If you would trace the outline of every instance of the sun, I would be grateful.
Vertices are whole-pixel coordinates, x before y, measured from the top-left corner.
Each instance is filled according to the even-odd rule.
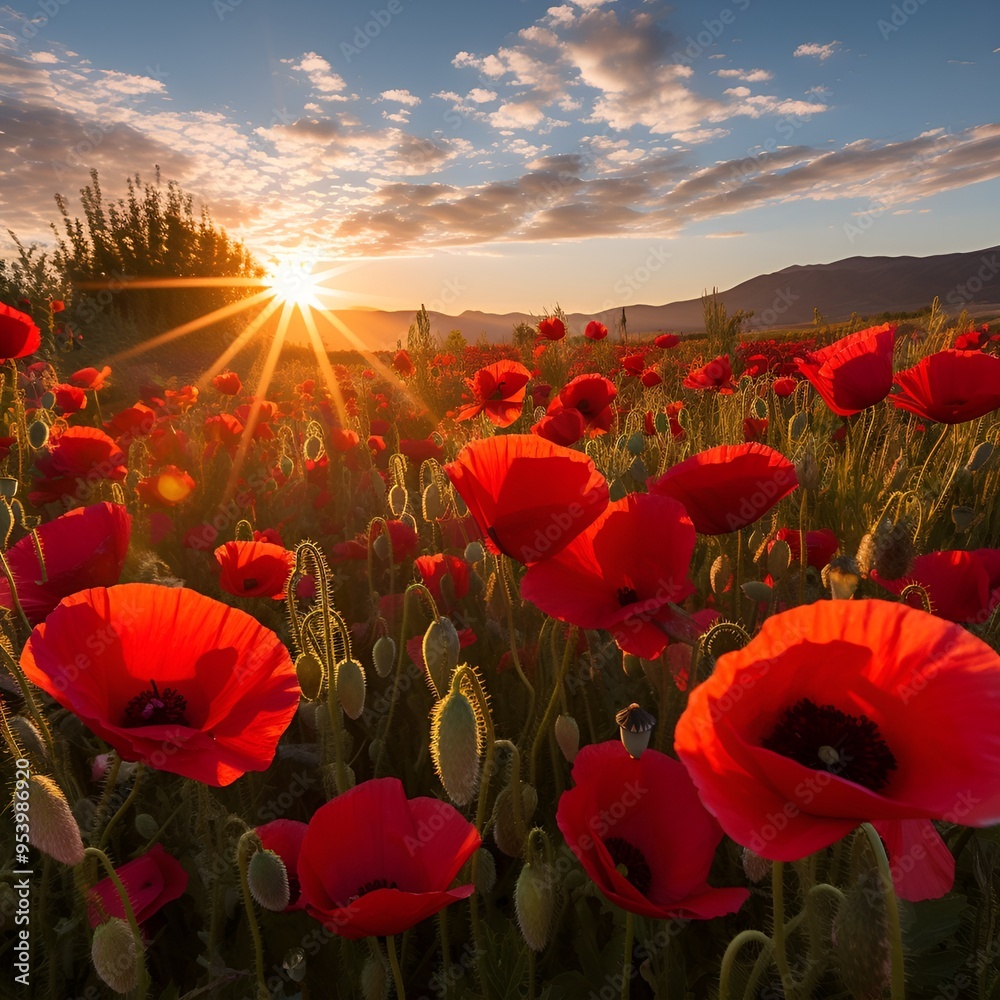
[[[320,296],[329,290],[322,284],[323,275],[317,275],[303,263],[290,260],[276,264],[266,280],[269,293],[282,304],[287,303],[304,311],[308,309],[321,310],[325,308]]]

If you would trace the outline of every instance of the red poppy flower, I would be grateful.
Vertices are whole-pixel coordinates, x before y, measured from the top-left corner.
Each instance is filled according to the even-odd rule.
[[[415,553],[420,544],[420,539],[418,534],[411,524],[402,520],[388,519],[386,525],[392,549],[393,562],[398,564],[404,561]],[[381,524],[374,524],[370,529],[369,538],[374,541],[383,531]],[[364,546],[364,535],[358,538]],[[365,558],[367,558],[367,547],[365,547]]]
[[[605,338],[608,333],[608,328],[602,323],[596,320],[592,320],[587,325],[584,332],[584,336],[588,339],[597,341]]]
[[[663,380],[658,371],[654,368],[648,368],[642,372],[640,379],[643,385],[648,388],[661,384]]]
[[[75,495],[82,499],[96,482],[102,479],[123,480],[127,473],[124,456],[118,445],[104,432],[92,427],[71,427],[49,438],[48,452],[38,454],[35,465],[40,474],[28,499],[36,505],[59,500],[64,496]]]
[[[719,356],[701,367],[691,371],[681,384],[686,388],[716,390],[725,395],[732,394],[734,387],[732,381],[732,371],[730,359],[728,354]]]
[[[777,379],[772,383],[772,388],[776,396],[783,398],[790,396],[795,390],[798,382],[794,377],[786,376]]]
[[[91,367],[80,369],[69,376],[69,382],[73,385],[86,389],[97,390],[103,388],[107,379],[111,374],[111,368],[104,365],[101,370]]]
[[[713,888],[706,882],[723,832],[714,818],[706,811],[685,768],[671,756],[648,749],[634,760],[618,740],[584,746],[573,761],[572,776],[575,786],[560,796],[556,820],[564,839],[603,895],[627,911],[654,919],[708,919],[737,911],[750,895],[746,888]]]
[[[664,411],[668,418],[671,435],[674,440],[686,440],[686,431],[680,423],[677,416],[684,406],[683,402],[679,401],[675,401],[667,405]]]
[[[462,866],[482,842],[477,831],[452,805],[429,797],[407,799],[401,782],[396,777],[367,780],[321,806],[311,818],[300,850],[298,872],[307,911],[329,929],[349,939],[402,933],[451,903],[469,897],[475,888],[470,884],[449,888]]]
[[[301,885],[298,874],[298,866],[303,841],[308,827],[306,823],[287,819],[276,819],[255,829],[264,849],[276,853],[281,859],[286,869],[289,886],[289,903],[284,912],[289,912],[304,909],[305,905],[302,899]]]
[[[195,488],[195,481],[187,472],[169,464],[155,475],[143,478],[136,485],[136,491],[142,501],[152,506],[172,507],[186,500]]]
[[[53,299],[49,304],[51,312],[55,314],[65,310],[65,304],[63,300],[59,299]]]
[[[414,565],[420,576],[421,582],[428,588],[438,605],[448,608],[468,594],[470,566],[466,561],[453,555],[441,554],[428,555],[415,558]],[[449,593],[447,597],[441,587],[447,577],[445,588]]]
[[[866,821],[940,819],[980,827],[1000,821],[1000,733],[996,725],[997,693],[1000,688],[1000,655],[961,627],[899,604],[865,600],[817,602],[769,617],[746,648],[720,656],[710,677],[693,690],[676,730],[675,745],[704,802],[732,838],[766,858],[794,861],[835,842]]]
[[[55,396],[55,404],[63,414],[71,414],[79,411],[86,407],[87,401],[85,392],[82,388],[69,384],[62,383],[51,386],[49,391]]]
[[[524,365],[516,361],[504,360],[480,369],[468,383],[473,395],[473,402],[460,408],[456,420],[462,421],[471,419],[484,411],[489,419],[497,427],[507,427],[520,417],[526,392],[526,385],[532,374]]]
[[[542,319],[538,325],[538,332],[541,337],[551,341],[556,341],[562,339],[566,334],[566,327],[562,320],[557,317],[548,317]]]
[[[128,448],[134,439],[150,434],[156,422],[156,414],[153,409],[142,403],[138,403],[121,411],[105,424],[104,430],[116,440],[122,448]]]
[[[1000,603],[1000,549],[937,551],[918,556],[906,576],[895,580],[882,579],[876,570],[871,570],[871,579],[888,591],[899,596],[908,585],[916,584],[923,588],[930,599],[933,614],[953,622],[984,623]],[[915,606],[920,606],[920,596],[914,593],[911,599]]]
[[[0,302],[0,359],[10,359],[24,357],[35,352],[41,346],[41,337],[40,330],[29,315]]]
[[[552,389],[551,385],[544,383],[536,383],[531,390],[532,400],[534,406],[547,406]]]
[[[178,861],[166,852],[162,845],[157,842],[145,854],[114,869],[123,884],[137,922],[141,925],[168,903],[180,897],[187,888],[188,874]],[[91,900],[88,906],[88,920],[92,928],[110,918],[125,918],[125,911],[114,883],[110,877],[100,881],[90,889]]]
[[[681,338],[675,334],[664,334],[657,336],[654,340],[655,346],[662,349],[671,349],[680,343]]]
[[[617,389],[611,381],[601,375],[593,374],[585,374],[576,377],[566,384],[556,397],[548,406],[547,415],[554,415],[563,410],[572,409],[579,411],[584,419],[588,434],[592,437],[605,433],[609,429],[614,418],[614,411],[611,404],[617,395]]]
[[[146,762],[154,767],[215,786],[228,785],[248,771],[266,771],[273,759],[277,744],[296,710],[300,693],[290,655],[276,635],[247,614],[188,589],[138,583],[86,590],[66,598],[32,633],[21,655],[21,665],[29,679],[77,716],[126,760]]]
[[[554,413],[545,415],[530,428],[531,432],[553,443],[566,447],[570,447],[579,441],[583,436],[587,426],[585,417],[581,412],[575,409],[563,409]]]
[[[819,570],[824,568],[839,548],[839,542],[834,532],[829,528],[806,532],[807,564]],[[800,561],[800,535],[798,529],[782,528],[777,531],[774,539],[768,545],[768,552],[773,546],[775,541],[782,540],[788,544],[790,551],[790,563],[796,566]]]
[[[696,454],[669,469],[660,477],[648,482],[650,493],[674,497],[685,506],[698,532],[705,534],[724,534],[744,527],[758,520],[798,486],[794,465],[774,449],[758,442],[734,446],[723,445]]]
[[[184,385],[179,390],[165,389],[164,396],[167,403],[179,412],[184,412],[189,409],[197,402],[199,395],[199,389],[191,385]]]
[[[284,598],[286,585],[294,563],[294,554],[280,546],[264,541],[237,541],[228,541],[214,551],[215,558],[221,568],[220,585],[227,593],[242,597],[267,597],[279,600]]]
[[[915,366],[897,373],[893,380],[902,390],[889,398],[894,405],[914,413],[926,419],[949,424],[960,423],[975,419],[1000,408],[1000,357],[975,351],[945,350],[925,357]]]
[[[43,620],[63,598],[85,588],[114,585],[118,582],[125,561],[130,537],[131,517],[122,505],[103,502],[89,506],[76,508],[38,527],[35,531],[44,559],[44,573],[39,561],[34,541],[30,535],[21,539],[6,552],[6,559],[13,576],[18,599],[29,622],[34,625]],[[0,607],[13,608],[7,580],[0,576]]]
[[[768,424],[768,418],[763,418],[745,417],[743,423],[743,434],[745,442],[762,441],[766,439]]]
[[[418,465],[430,458],[437,460],[443,456],[443,445],[436,440],[432,436],[422,439],[408,439],[404,438],[399,441],[399,452]]]
[[[226,371],[215,376],[212,380],[212,384],[215,389],[221,393],[232,396],[238,395],[242,389],[242,383],[238,374],[231,371]]]
[[[627,356],[622,359],[622,368],[628,375],[638,376],[642,373],[645,367],[645,353],[639,353]]]
[[[525,564],[554,555],[568,544],[603,512],[608,502],[608,485],[587,455],[558,446],[531,434],[525,435],[506,435],[474,441],[461,450],[456,460],[445,467],[445,471],[475,518],[491,551],[506,554]]]
[[[812,352],[806,359],[796,358],[795,362],[800,371],[812,384],[831,410],[841,416],[851,416],[879,402],[887,396],[892,384],[892,365],[896,325],[887,323],[851,334],[818,351]]]
[[[401,376],[406,377],[412,376],[416,370],[408,352],[405,350],[399,350],[396,354],[393,360],[393,367]]]
[[[669,640],[661,624],[674,618],[670,605],[683,601],[694,589],[687,576],[696,538],[694,528],[682,505],[669,497],[632,494],[608,505],[604,513],[560,552],[531,566],[521,581],[521,595],[552,617],[584,628],[609,630],[622,650],[650,660],[658,656]]]

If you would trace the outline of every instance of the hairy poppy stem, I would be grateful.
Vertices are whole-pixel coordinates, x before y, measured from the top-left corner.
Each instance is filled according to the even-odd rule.
[[[621,1000],[629,1000],[631,980],[634,971],[632,960],[632,955],[634,940],[634,914],[630,911],[626,911],[625,936],[621,994]]]
[[[410,616],[409,612],[410,604],[408,597],[408,591],[404,591],[402,605],[400,640],[397,646],[397,656],[388,713],[383,737],[381,741],[374,771],[374,777],[379,777],[385,752],[385,747],[392,729],[392,725],[401,684],[404,659],[406,652],[406,638]]]
[[[504,591],[508,629],[508,636],[511,652],[512,662],[519,678],[528,691],[529,699],[528,709],[525,720],[525,725],[518,742],[520,744],[525,742],[532,725],[534,712],[535,694],[534,688],[527,678],[523,671],[517,649],[516,635],[513,616],[513,599],[511,590],[512,578],[512,567],[510,557],[500,556],[500,573]]]
[[[135,994],[136,1000],[144,1000],[149,988],[149,981],[145,961],[145,950],[141,933],[130,898],[119,876],[105,853],[100,848],[88,847],[84,849],[84,858],[92,858],[102,864],[117,892],[134,939],[136,950],[137,974],[138,984]]]
[[[92,826],[94,832],[101,828],[110,799],[116,785],[119,772],[122,761],[117,751],[111,750],[112,760],[109,771],[105,779],[104,787],[94,815]]]
[[[136,797],[144,771],[143,763],[139,762],[136,766],[136,770],[132,788],[123,803],[108,823],[101,836],[97,846],[101,851],[107,845],[111,832],[121,818],[127,811]]]
[[[577,630],[575,626],[571,626],[568,631],[567,638],[558,674],[555,679],[552,692],[545,712],[537,730],[531,749],[529,763],[529,783],[536,786],[537,770],[537,758],[542,741],[547,734],[561,696],[563,697],[563,686],[576,644]]]
[[[390,964],[394,980],[398,1000],[405,1000],[405,994],[401,971],[396,951],[394,935],[388,935],[386,939],[387,950]]]
[[[730,980],[736,957],[744,946],[755,941],[761,944],[761,956],[769,953],[773,947],[773,940],[759,930],[743,930],[731,940],[723,956],[720,972],[719,1000],[730,1000]]]
[[[879,871],[887,917],[892,969],[891,978],[891,1000],[905,1000],[905,974],[898,904],[885,848],[879,835],[870,823],[863,823],[861,828],[865,835]]]
[[[774,915],[774,928],[772,936],[774,946],[775,960],[781,979],[786,1000],[797,1000],[798,992],[789,967],[786,946],[786,930],[784,920],[784,862],[774,861],[772,869],[772,891]]]
[[[260,998],[270,998],[271,994],[267,986],[264,968],[262,940],[248,881],[249,846],[260,842],[255,831],[249,830],[240,837],[237,850],[237,861],[240,877],[241,891],[253,941],[255,957],[258,994]]]
[[[509,751],[511,755],[511,776],[510,780],[512,813],[516,838],[523,852],[526,835],[526,827],[523,814],[523,801],[521,791],[522,787],[520,777],[521,768],[520,759],[520,754],[517,747],[511,740],[496,740],[495,746]]]

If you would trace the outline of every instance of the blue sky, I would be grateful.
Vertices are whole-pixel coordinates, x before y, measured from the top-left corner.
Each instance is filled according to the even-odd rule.
[[[107,194],[120,195],[127,173],[152,177],[153,165],[211,206],[214,216],[263,258],[300,254],[320,267],[342,260],[350,266],[337,280],[348,302],[385,308],[540,312],[558,302],[569,311],[597,311],[621,305],[669,302],[787,266],[859,255],[934,254],[995,245],[1000,201],[1000,132],[995,97],[1000,79],[1000,13],[994,0],[819,3],[808,0],[717,0],[669,5],[631,0],[568,0],[564,3],[401,0],[326,3],[282,0],[181,0],[159,3],[23,0],[0,10],[0,219],[24,240],[46,240],[55,190],[72,197],[96,166]]]

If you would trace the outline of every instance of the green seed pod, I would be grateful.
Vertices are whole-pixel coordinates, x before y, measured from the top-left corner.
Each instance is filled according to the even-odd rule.
[[[394,667],[396,655],[396,643],[390,636],[382,636],[375,642],[372,652],[373,665],[379,677],[387,677]]]
[[[633,758],[637,758],[647,749],[656,720],[652,714],[643,710],[637,703],[633,703],[626,708],[619,711],[615,717],[620,729],[620,738],[626,749]]]
[[[364,671],[360,663],[351,657],[340,662],[337,666],[337,695],[345,714],[352,719],[356,719],[360,717],[364,709],[366,690],[366,681]]]
[[[84,848],[78,824],[62,791],[53,779],[45,775],[32,775],[28,778],[30,818],[29,842],[44,853],[65,864],[78,865],[84,858]]]
[[[438,701],[431,713],[431,756],[436,771],[449,797],[456,805],[465,806],[471,801],[478,786],[483,738],[476,712],[470,700],[463,692],[451,690],[446,697]]]
[[[324,668],[322,662],[314,653],[307,651],[302,653],[296,658],[295,666],[298,682],[304,698],[310,701],[315,701],[321,696],[324,678]]]
[[[442,617],[436,621],[431,622],[424,635],[422,649],[429,681],[435,694],[440,697],[442,692],[447,691],[451,676],[458,663],[461,647],[457,631],[453,623],[447,617]]]
[[[556,718],[554,726],[555,737],[561,751],[567,762],[572,764],[579,750],[580,736],[579,727],[573,715],[561,714]]]
[[[425,521],[429,522],[434,521],[443,516],[445,508],[440,489],[436,483],[432,482],[424,489],[422,497],[422,514]]]
[[[477,541],[469,542],[464,551],[464,559],[472,565],[481,561],[485,558],[485,552],[482,544]]]
[[[283,911],[289,904],[290,894],[287,871],[283,862],[279,855],[269,850],[258,850],[250,860],[247,872],[247,880],[252,897],[259,905],[265,909],[277,912]]]
[[[95,970],[103,982],[118,994],[127,994],[138,986],[138,960],[135,939],[127,922],[120,918],[114,917],[95,928],[93,937],[91,955]]]
[[[12,499],[17,493],[20,483],[17,479],[6,477],[0,477],[0,495],[8,499]]]
[[[33,449],[37,450],[43,447],[47,443],[49,436],[49,427],[44,421],[36,420],[29,426],[27,431],[28,443]]]
[[[405,512],[407,501],[407,492],[404,486],[396,484],[389,490],[388,497],[389,508],[394,517],[398,518]]]
[[[555,900],[555,875],[550,865],[543,862],[528,862],[523,866],[515,887],[515,911],[522,935],[529,948],[537,952],[543,951],[550,937]]]
[[[279,468],[283,476],[287,478],[291,476],[294,470],[294,461],[287,455],[283,455],[279,461]]]
[[[830,589],[832,598],[843,600],[851,599],[859,584],[861,576],[859,561],[849,556],[835,556],[822,571],[821,577],[824,585]]]

